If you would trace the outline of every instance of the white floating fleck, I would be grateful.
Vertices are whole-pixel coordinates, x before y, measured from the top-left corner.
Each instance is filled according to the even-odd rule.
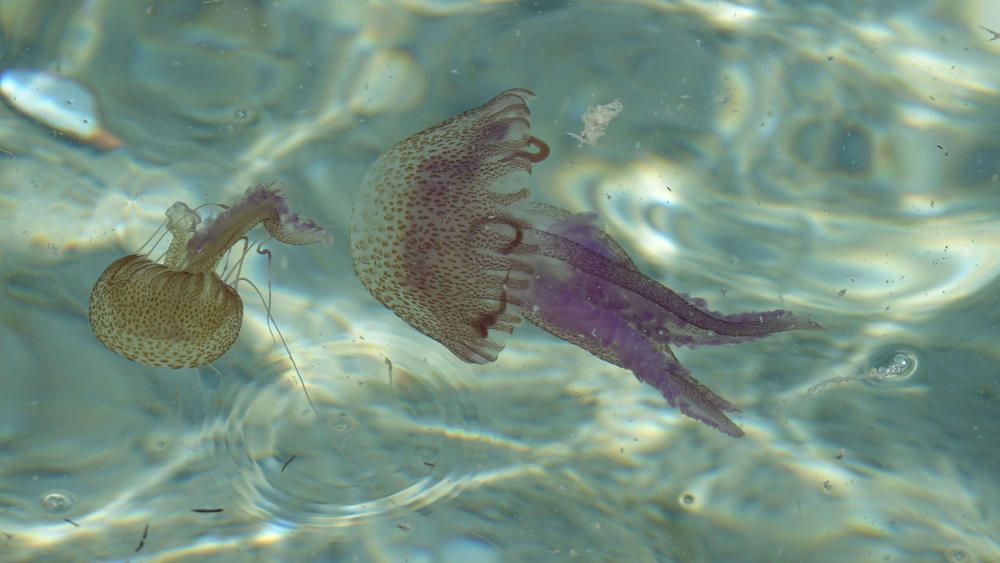
[[[584,129],[580,134],[568,133],[567,134],[579,141],[581,147],[585,144],[593,146],[596,145],[597,140],[605,134],[605,130],[612,119],[618,116],[622,112],[624,105],[616,99],[609,103],[602,105],[590,106],[581,118],[584,124]]]
[[[48,72],[27,70],[6,70],[0,76],[0,92],[13,107],[25,115],[55,130],[103,149],[112,149],[122,145],[121,140],[101,127],[93,94],[84,86],[72,80]]]

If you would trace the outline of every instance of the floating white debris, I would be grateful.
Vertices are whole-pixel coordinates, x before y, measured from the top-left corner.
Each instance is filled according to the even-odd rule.
[[[612,119],[618,116],[623,109],[623,105],[617,98],[608,104],[592,106],[588,107],[582,118],[585,128],[580,134],[568,133],[567,134],[579,141],[581,147],[585,144],[592,146],[596,145],[597,140],[605,134],[605,130]]]
[[[0,92],[15,109],[27,116],[57,131],[105,150],[122,146],[121,140],[101,127],[93,94],[84,86],[72,80],[48,72],[27,70],[6,70],[0,76]]]

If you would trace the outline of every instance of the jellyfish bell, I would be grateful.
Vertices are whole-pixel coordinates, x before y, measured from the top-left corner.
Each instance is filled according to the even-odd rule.
[[[148,253],[128,255],[111,262],[94,285],[89,304],[89,317],[93,334],[109,349],[131,360],[145,365],[174,368],[196,367],[215,361],[232,346],[239,334],[243,317],[243,302],[236,289],[240,276],[243,259],[253,246],[245,242],[233,268],[221,275],[217,271],[220,261],[257,225],[262,223],[274,239],[287,244],[330,244],[330,238],[326,231],[311,219],[305,219],[292,212],[283,191],[272,184],[261,184],[248,189],[240,200],[204,222],[198,212],[182,202],[176,202],[166,212],[166,231],[172,238],[161,262],[152,259]],[[258,253],[270,255],[269,251],[258,248]],[[267,302],[269,322],[273,322]]]
[[[530,124],[526,100],[532,95],[528,90],[514,89],[501,93],[480,107],[458,115],[398,143],[375,162],[366,175],[354,211],[351,230],[352,257],[356,273],[375,298],[420,331],[438,340],[461,359],[478,364],[494,361],[504,346],[489,336],[487,329],[510,333],[522,319],[504,305],[504,286],[523,286],[532,271],[523,261],[504,255],[503,250],[519,247],[526,222],[511,213],[511,206],[528,197],[528,189],[506,184],[510,191],[497,190],[495,185],[531,171],[531,164],[545,158],[550,150],[543,142],[527,134]]]
[[[228,350],[239,335],[243,314],[243,302],[233,286],[226,284],[216,272],[191,272],[172,270],[166,265],[154,262],[145,256],[132,254],[115,260],[104,271],[94,286],[90,301],[89,314],[93,334],[109,349],[133,361],[146,365],[175,368],[195,367],[213,362]]]
[[[399,142],[376,160],[364,179],[352,219],[351,246],[355,272],[372,295],[410,325],[444,345],[458,357],[472,363],[493,362],[504,347],[496,333],[511,333],[524,319],[610,363],[632,371],[638,379],[658,389],[667,401],[689,416],[736,438],[744,433],[724,412],[737,409],[693,378],[672,353],[670,344],[689,346],[738,343],[786,330],[822,328],[813,321],[781,310],[726,315],[708,310],[705,301],[682,296],[641,273],[621,246],[595,224],[593,214],[578,214],[528,200],[527,175],[550,154],[547,144],[530,134],[529,90],[511,88],[485,103]]]

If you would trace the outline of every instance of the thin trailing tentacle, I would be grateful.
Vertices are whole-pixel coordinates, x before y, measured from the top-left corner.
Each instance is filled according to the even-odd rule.
[[[273,325],[283,346],[297,376],[304,394],[311,409],[318,416],[318,412],[307,389],[304,379],[284,336],[276,322],[271,312],[269,301],[265,299],[259,288],[249,279],[241,277],[237,279],[237,283],[242,281],[250,285],[257,294],[265,308],[268,323]]]
[[[272,262],[273,256],[269,249],[263,248],[259,242],[256,251],[260,255],[266,256],[267,264],[267,299],[266,306],[269,312],[272,304],[272,278],[271,280]],[[272,332],[272,340],[275,338]]]
[[[165,229],[169,220],[164,220],[143,244],[136,250],[135,254],[146,255],[158,246],[163,239],[168,233]],[[150,247],[149,251],[144,252],[144,250],[155,238],[156,242]]]
[[[252,245],[247,237],[243,237],[238,242],[242,242],[243,246],[240,256],[236,261],[234,265],[230,268],[229,260],[232,254],[232,248],[226,255],[226,260],[222,267],[222,272],[219,276],[228,284],[233,286],[240,277],[243,264],[246,256],[253,245]]]

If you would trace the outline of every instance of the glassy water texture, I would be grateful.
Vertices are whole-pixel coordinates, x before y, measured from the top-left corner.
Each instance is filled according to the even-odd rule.
[[[92,1],[73,3],[0,3],[0,400],[0,560],[387,561],[999,561],[997,286],[1000,269],[1000,64],[1000,4],[986,0],[894,2],[497,2],[417,0],[374,2]],[[705,299],[720,312],[785,308],[818,320],[826,331],[789,333],[744,345],[678,351],[690,372],[742,409],[735,419],[748,435],[736,441],[683,417],[631,375],[526,325],[518,328],[495,364],[468,366],[377,304],[353,276],[347,240],[353,199],[366,168],[393,143],[512,87],[532,89],[532,132],[553,149],[530,177],[533,197],[576,212],[593,211],[645,272],[677,291]],[[312,412],[254,289],[239,285],[247,310],[235,347],[210,366],[178,370],[141,366],[107,351],[90,333],[86,308],[92,284],[109,261],[134,251],[155,231],[172,202],[230,202],[254,183],[280,181],[295,205],[330,229],[335,244],[327,248],[270,245],[273,261],[251,253],[242,270],[266,295],[317,408]],[[582,135],[587,109],[619,100],[621,107],[600,136]]]

